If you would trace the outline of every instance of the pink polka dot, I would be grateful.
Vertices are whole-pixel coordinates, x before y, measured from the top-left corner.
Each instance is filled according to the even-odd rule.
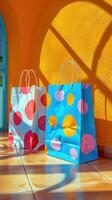
[[[85,83],[83,83],[83,89],[87,89],[89,86],[89,84]]]
[[[36,102],[34,100],[30,100],[27,104],[25,108],[25,113],[28,119],[31,120],[33,119],[34,114],[36,110]]]
[[[88,105],[84,100],[80,99],[78,102],[78,108],[79,112],[83,113],[81,114],[86,114],[88,111]]]
[[[95,146],[96,146],[96,142],[93,136],[89,134],[84,134],[82,138],[81,150],[84,154],[88,154],[89,153],[93,150],[94,150]]]
[[[14,142],[14,138],[12,133],[10,131],[8,134],[8,141],[12,144]]]
[[[78,154],[75,148],[71,148],[70,150],[70,154],[72,158],[72,159],[76,159],[78,156]]]
[[[64,91],[62,90],[57,90],[55,94],[55,99],[60,102],[64,100]]]
[[[51,146],[55,151],[59,151],[61,148],[61,143],[59,139],[55,138],[51,141]]]
[[[19,112],[15,112],[13,115],[13,122],[14,122],[16,126],[20,125],[22,121],[22,116],[20,112],[18,111]]]
[[[24,149],[29,150],[31,150],[35,148],[39,141],[37,134],[32,132],[30,129],[25,135],[24,138]]]
[[[41,116],[38,120],[38,124],[39,130],[40,128],[43,132],[45,129],[46,122],[45,124],[46,120],[46,116],[45,115]]]
[[[21,87],[21,93],[26,94],[28,94],[30,90],[30,88],[28,87]]]

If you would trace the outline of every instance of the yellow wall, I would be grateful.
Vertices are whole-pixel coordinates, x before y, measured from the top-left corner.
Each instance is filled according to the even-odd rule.
[[[12,86],[17,86],[19,83],[19,78],[20,74],[23,69],[32,67],[37,70],[40,78],[40,83],[47,85],[50,83],[56,83],[58,70],[59,65],[69,59],[74,59],[77,65],[79,65],[81,73],[81,81],[90,82],[93,86],[96,123],[98,141],[100,145],[108,145],[112,146],[112,0],[71,0],[0,0],[0,11],[4,18],[6,24],[8,44],[8,74],[9,100],[10,98],[10,91]],[[61,80],[64,81],[64,75]]]

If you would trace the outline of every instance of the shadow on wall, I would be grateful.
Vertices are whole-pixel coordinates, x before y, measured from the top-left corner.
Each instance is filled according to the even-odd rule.
[[[91,0],[91,2],[88,0],[66,0],[58,1],[56,0],[52,1],[46,1],[46,5],[44,8],[44,12],[40,14],[39,24],[37,23],[35,27],[34,34],[35,43],[38,44],[36,48],[36,46],[32,46],[33,53],[33,57],[32,58],[35,63],[36,66],[40,66],[41,50],[48,30],[50,30],[56,38],[64,48],[76,62],[86,74],[87,78],[83,81],[90,82],[93,86],[94,89],[97,85],[98,90],[103,94],[105,98],[112,102],[112,96],[111,89],[104,83],[107,82],[111,75],[111,73],[108,73],[108,76],[103,80],[99,79],[99,78],[96,73],[98,67],[98,63],[104,48],[112,35],[112,19],[108,24],[108,25],[102,35],[94,51],[93,59],[92,60],[91,69],[85,63],[74,50],[69,44],[66,40],[55,27],[52,23],[56,16],[59,14],[60,10],[71,3],[80,2],[84,2],[90,4],[92,4],[103,10],[103,11],[107,13],[111,16],[112,14],[112,6],[104,1]],[[99,145],[102,145],[107,146],[109,143],[112,147],[112,137],[110,137],[112,129],[112,121],[106,117],[108,116],[108,111],[106,103],[107,105],[107,100],[105,100],[105,119],[96,118],[96,127],[98,135],[98,141]],[[46,77],[46,76],[42,71],[42,65],[40,70],[40,68],[38,68],[38,70],[39,76],[44,85],[48,86],[49,82]],[[97,98],[97,101],[98,99],[95,95],[95,99]]]
[[[91,2],[88,0],[63,0],[58,2],[55,0],[50,0],[48,5],[48,1],[46,1],[46,5],[44,5],[44,12],[42,12],[39,18],[39,23],[37,20],[37,24],[34,26],[36,27],[34,31],[33,32],[34,36],[32,39],[36,41],[34,42],[32,40],[32,47],[33,55],[32,60],[35,61],[35,65],[38,66],[39,66],[40,62],[40,56],[42,47],[46,34],[50,27],[50,29],[58,39],[61,43],[64,46],[74,59],[84,70],[89,76],[90,81],[91,79],[91,75],[94,83],[93,76],[93,72],[95,72],[97,67],[98,60],[105,45],[109,38],[112,34],[112,21],[109,25],[107,29],[102,37],[100,42],[98,45],[97,49],[95,50],[94,57],[92,65],[94,70],[93,70],[91,74],[87,67],[83,62],[73,50],[61,36],[51,24],[60,11],[60,10],[71,3],[80,2],[88,2],[88,4],[93,4],[100,7],[101,8],[111,15],[112,13],[112,6],[108,4],[104,1],[103,0],[98,2],[97,0],[91,0]],[[49,84],[48,80],[44,76],[41,71],[39,68],[39,70],[41,79],[44,84],[47,85]],[[108,92],[108,96],[110,96],[109,90]],[[38,46],[35,46],[35,42],[37,45]]]

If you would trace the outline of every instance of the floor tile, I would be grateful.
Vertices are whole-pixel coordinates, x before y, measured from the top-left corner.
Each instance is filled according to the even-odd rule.
[[[0,200],[13,200],[11,199],[18,200],[34,200],[32,199],[41,200],[90,200],[88,199],[95,200],[99,200],[100,198],[103,200],[110,200],[112,197],[112,184],[111,180],[112,176],[112,160],[104,158],[82,165],[79,167],[69,162],[52,157],[42,153],[31,153],[23,152],[23,150],[18,150],[18,152],[13,148],[11,149],[7,144],[7,139],[0,137],[0,178],[1,182],[0,191]]]
[[[105,158],[101,158],[96,161],[90,163],[90,166],[97,170],[98,171],[100,171],[98,172],[106,177],[112,182],[112,159]]]
[[[1,194],[0,192],[0,200],[35,200],[34,195],[33,197],[32,193],[26,192],[28,193],[22,192],[24,193],[18,192],[20,193],[16,192],[18,193],[7,193]]]
[[[25,155],[21,156],[22,160],[27,172],[29,180],[31,184],[32,188],[35,193],[35,197],[38,199],[39,198],[43,200],[46,199],[74,199],[72,198],[81,199],[87,199],[91,197],[91,199],[98,199],[101,195],[103,190],[104,193],[103,198],[107,198],[104,196],[110,197],[112,194],[112,185],[108,179],[97,171],[93,166],[86,164],[79,167],[78,167],[71,163],[49,156],[42,154],[28,154],[30,155]]]
[[[14,196],[14,199],[18,199],[20,194],[21,199],[24,193],[30,193],[31,199],[33,199],[32,193],[30,185],[28,181],[28,179],[21,161],[20,156],[18,156],[17,150],[13,148],[9,148],[7,141],[4,141],[6,140],[2,138],[2,142],[0,142],[0,182],[2,183],[0,186],[0,199],[4,200],[7,199],[12,199]],[[10,198],[7,197],[10,196]]]

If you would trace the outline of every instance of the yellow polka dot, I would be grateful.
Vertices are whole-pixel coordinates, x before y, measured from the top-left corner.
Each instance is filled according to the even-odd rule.
[[[51,98],[49,94],[47,93],[46,92],[47,100],[47,107],[49,107],[51,103]]]
[[[77,128],[77,123],[75,119],[72,115],[67,115],[64,119],[62,126],[63,128],[64,133],[67,137],[71,137],[76,134]]]
[[[71,92],[69,95],[68,93],[67,100],[68,104],[71,105],[74,103],[74,96]]]
[[[50,126],[56,126],[57,122],[57,118],[54,116],[50,116],[49,118],[49,122]]]

